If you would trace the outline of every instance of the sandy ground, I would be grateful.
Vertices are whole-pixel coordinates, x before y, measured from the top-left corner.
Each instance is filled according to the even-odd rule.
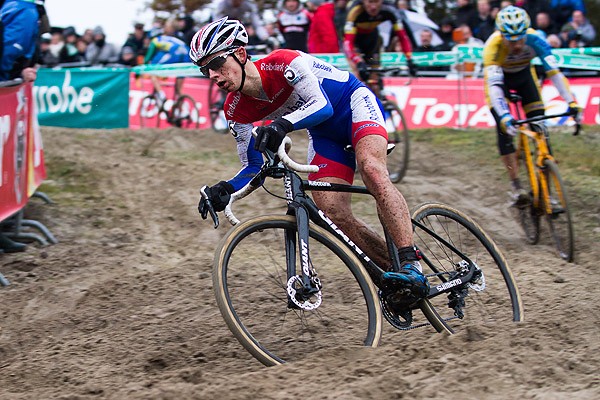
[[[231,176],[238,170],[233,139],[210,132],[154,131],[82,131],[44,127],[43,132],[47,157],[58,170],[45,186],[56,204],[46,205],[36,199],[27,208],[28,215],[44,222],[61,243],[46,247],[31,245],[24,254],[0,255],[0,270],[13,284],[0,290],[0,399],[281,399],[305,397],[320,399],[596,399],[600,397],[599,279],[597,273],[600,248],[586,236],[578,237],[576,264],[566,264],[553,254],[546,235],[539,246],[526,245],[505,204],[506,179],[495,172],[462,162],[418,143],[414,146],[409,174],[399,186],[412,207],[421,202],[436,200],[464,209],[479,222],[502,248],[519,284],[525,308],[524,323],[487,327],[449,337],[424,331],[407,334],[386,329],[379,349],[336,349],[281,366],[268,368],[252,358],[233,337],[219,313],[212,290],[211,267],[215,246],[227,230],[225,226],[215,230],[208,221],[202,221],[196,211],[198,187]],[[240,217],[281,210],[281,203],[260,192],[237,208]],[[574,195],[575,220],[586,218],[586,204],[578,204]],[[224,162],[218,157],[225,150]]]

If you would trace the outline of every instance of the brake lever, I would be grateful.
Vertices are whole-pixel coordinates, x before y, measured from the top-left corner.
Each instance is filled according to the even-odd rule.
[[[213,221],[215,230],[219,225],[219,219],[217,213],[215,212],[211,202],[208,196],[205,191],[205,189],[209,186],[205,185],[200,190],[200,191],[202,198],[206,200],[207,207],[206,208],[208,209],[201,212],[201,217],[206,220],[209,212]]]

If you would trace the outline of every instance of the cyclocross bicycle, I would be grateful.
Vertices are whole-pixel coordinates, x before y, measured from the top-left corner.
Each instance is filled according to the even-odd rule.
[[[572,222],[566,187],[560,174],[557,162],[553,155],[548,130],[544,123],[538,123],[546,119],[575,116],[569,112],[553,115],[544,115],[521,120],[519,104],[521,100],[519,96],[512,94],[510,99],[516,106],[518,119],[515,124],[520,125],[519,131],[517,155],[520,166],[526,173],[527,177],[525,181],[530,195],[530,201],[522,206],[515,206],[518,221],[524,230],[527,241],[531,244],[538,243],[540,235],[540,217],[546,217],[551,236],[561,258],[572,263],[574,256],[574,239]],[[574,136],[580,132],[580,124],[576,121]],[[529,129],[524,126],[529,123]]]
[[[277,155],[266,151],[266,161],[259,172],[245,188],[235,193],[224,212],[228,220],[235,225],[221,241],[215,255],[213,267],[213,285],[219,309],[230,330],[246,350],[267,366],[300,359],[310,354],[339,346],[377,346],[382,332],[382,315],[394,327],[401,330],[432,327],[437,331],[450,333],[473,324],[491,323],[503,330],[508,322],[522,320],[522,304],[515,281],[503,256],[490,237],[468,216],[447,205],[432,203],[420,205],[413,214],[416,244],[423,255],[422,266],[430,284],[430,291],[426,299],[416,300],[400,292],[388,293],[381,287],[383,270],[371,260],[319,209],[308,195],[308,191],[338,191],[369,195],[365,187],[305,181],[295,171],[310,172],[319,167],[298,165],[287,156],[283,146],[291,145],[290,137],[286,137]],[[262,215],[240,223],[231,210],[231,204],[264,185],[266,178],[282,179],[288,206],[287,215]],[[385,231],[389,254],[394,263],[398,264],[397,249]],[[215,227],[219,226],[219,220],[210,203],[203,219],[210,213]],[[200,192],[207,199],[204,186]]]
[[[140,127],[160,126],[161,118],[164,118],[171,125],[182,128],[198,128],[199,124],[199,112],[196,102],[191,96],[184,94],[178,94],[174,90],[172,99],[165,100],[161,100],[157,92],[153,90],[153,93],[149,94],[142,99],[138,112],[140,120]]]
[[[397,183],[401,181],[405,175],[408,167],[410,151],[409,134],[405,117],[394,98],[383,90],[383,82],[380,76],[395,75],[404,69],[400,67],[391,67],[387,68],[379,67],[369,67],[366,71],[371,75],[366,85],[373,91],[383,104],[384,109],[385,125],[388,135],[388,143],[394,145],[395,149],[392,153],[388,154],[387,164],[391,182]]]

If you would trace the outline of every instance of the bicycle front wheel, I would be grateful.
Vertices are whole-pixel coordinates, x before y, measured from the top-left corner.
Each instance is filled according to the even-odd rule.
[[[537,156],[535,152],[535,142],[531,139],[527,137],[523,137],[520,139],[529,141],[529,150],[526,151],[531,154],[527,154],[524,146],[520,146],[519,151],[517,155],[520,169],[522,172],[521,176],[525,175],[525,179],[521,179],[522,185],[530,195],[530,202],[527,204],[514,206],[514,212],[518,221],[524,232],[526,239],[529,244],[535,244],[539,241],[540,227],[540,205],[534,204],[535,200],[533,197],[534,193],[534,184],[539,186],[536,176],[536,168],[533,162]]]
[[[198,128],[198,111],[195,100],[190,95],[180,95],[170,111],[170,122],[174,125],[185,129],[192,128]]]
[[[416,226],[414,233],[415,243],[423,255],[421,263],[424,272],[428,277],[431,286],[443,285],[465,264],[462,259],[454,250],[458,250],[478,267],[482,273],[481,278],[466,285],[460,285],[448,292],[429,299],[433,306],[448,326],[448,330],[453,331],[463,329],[468,326],[487,324],[496,324],[500,328],[510,322],[522,321],[522,303],[515,280],[501,252],[492,240],[475,221],[460,211],[447,205],[435,203],[428,203],[418,206],[413,215],[413,219],[432,232],[430,233]]]
[[[409,159],[409,137],[408,130],[405,118],[401,110],[395,102],[387,101],[384,106],[386,127],[388,134],[388,144],[394,144],[396,148],[387,156],[387,165],[390,179],[393,183],[397,183],[401,181],[405,175],[408,167]]]
[[[311,226],[309,256],[322,284],[322,300],[319,306],[310,311],[294,307],[288,298],[287,287],[289,280],[286,262],[286,238],[295,242],[297,231],[295,217],[261,216],[235,226],[222,241],[215,255],[213,271],[213,283],[218,306],[229,328],[238,340],[254,357],[267,366],[298,360],[314,352],[342,346],[377,346],[381,334],[382,316],[375,287],[358,259],[330,233],[317,226]],[[299,267],[300,251],[296,245],[290,256]]]
[[[156,96],[152,94],[145,96],[142,100],[138,111],[138,115],[140,119],[140,128],[149,127],[152,125],[158,127],[160,122],[160,112],[161,112]]]
[[[544,167],[541,172],[544,175],[548,191],[541,196],[544,204],[541,207],[547,212],[545,212],[552,238],[561,258],[571,263],[574,258],[574,241],[572,223],[565,186],[556,163],[552,160],[546,159],[544,162]],[[546,206],[549,201],[549,207]]]

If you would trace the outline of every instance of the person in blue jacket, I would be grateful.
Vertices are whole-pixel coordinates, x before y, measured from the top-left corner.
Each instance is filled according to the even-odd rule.
[[[26,81],[33,81],[36,77],[36,73],[35,69],[31,67],[37,44],[38,30],[38,20],[40,16],[38,9],[39,4],[43,6],[43,0],[5,0],[0,11],[0,16],[3,26],[2,42],[3,52],[0,61],[0,81],[13,79],[21,77]]]

